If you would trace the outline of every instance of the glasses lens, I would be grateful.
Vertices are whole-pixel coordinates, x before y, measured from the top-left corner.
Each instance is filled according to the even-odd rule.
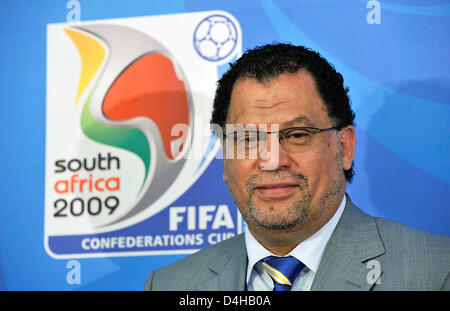
[[[265,140],[268,135],[264,132],[244,130],[245,131],[237,131],[230,133],[227,137],[228,144],[232,143],[234,148],[232,148],[234,158],[241,159],[256,159],[258,154],[258,150],[265,146]]]
[[[294,129],[289,129],[285,131],[280,131],[280,140],[283,145],[285,149],[291,152],[300,152],[304,150],[310,143],[313,135],[315,131],[311,129],[301,128],[296,128]]]
[[[240,131],[234,133],[234,140],[236,145],[247,150],[256,148],[260,139],[260,137],[259,132],[253,131]]]

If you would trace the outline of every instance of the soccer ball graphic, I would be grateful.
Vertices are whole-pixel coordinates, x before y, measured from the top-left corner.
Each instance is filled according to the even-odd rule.
[[[194,46],[198,54],[203,58],[210,61],[219,61],[224,59],[230,55],[236,47],[237,41],[237,32],[236,27],[232,21],[228,17],[221,15],[211,15],[202,20],[195,29],[194,36]]]

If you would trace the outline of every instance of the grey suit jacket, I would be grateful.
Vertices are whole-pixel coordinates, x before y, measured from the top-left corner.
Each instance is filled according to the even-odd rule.
[[[450,290],[450,238],[431,234],[384,219],[369,216],[355,206],[347,194],[347,203],[343,213],[326,247],[312,286],[311,290]],[[245,290],[245,284],[247,265],[247,256],[244,235],[242,234],[186,257],[168,266],[159,269],[150,274],[144,286],[144,290],[172,290],[177,291],[212,290],[234,291]]]

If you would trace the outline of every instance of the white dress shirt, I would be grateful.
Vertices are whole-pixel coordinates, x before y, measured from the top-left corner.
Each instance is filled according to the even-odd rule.
[[[292,290],[297,291],[309,291],[311,287],[325,248],[331,235],[335,228],[343,212],[346,202],[345,195],[338,209],[330,220],[319,230],[294,248],[287,256],[293,256],[303,263],[305,267],[294,282]],[[247,251],[248,260],[247,271],[247,289],[250,291],[272,291],[274,286],[273,281],[269,275],[259,262],[267,256],[275,256],[260,244],[253,236],[247,227],[245,233],[245,240]]]

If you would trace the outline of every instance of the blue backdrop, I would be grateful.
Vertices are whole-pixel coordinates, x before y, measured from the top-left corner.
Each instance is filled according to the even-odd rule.
[[[320,52],[341,72],[350,91],[357,127],[356,175],[348,190],[354,203],[370,214],[384,217],[437,234],[450,235],[450,166],[449,161],[450,123],[450,0],[393,0],[371,1],[341,0],[337,1],[315,0],[294,1],[290,0],[233,1],[209,0],[162,1],[136,0],[123,1],[103,0],[80,0],[81,21],[213,10],[221,10],[231,13],[239,22],[242,29],[243,50],[274,41],[306,45]],[[68,11],[65,0],[11,1],[0,2],[1,73],[0,88],[1,147],[0,156],[0,290],[140,290],[147,276],[152,270],[175,261],[185,255],[169,255],[79,259],[81,274],[80,284],[67,283],[68,261],[51,258],[44,249],[44,208],[46,93],[46,24],[66,22]],[[232,202],[221,177],[223,168],[221,160],[213,160],[199,180],[179,199],[206,200],[224,196],[227,202]],[[376,11],[376,3],[381,3],[380,11]]]

